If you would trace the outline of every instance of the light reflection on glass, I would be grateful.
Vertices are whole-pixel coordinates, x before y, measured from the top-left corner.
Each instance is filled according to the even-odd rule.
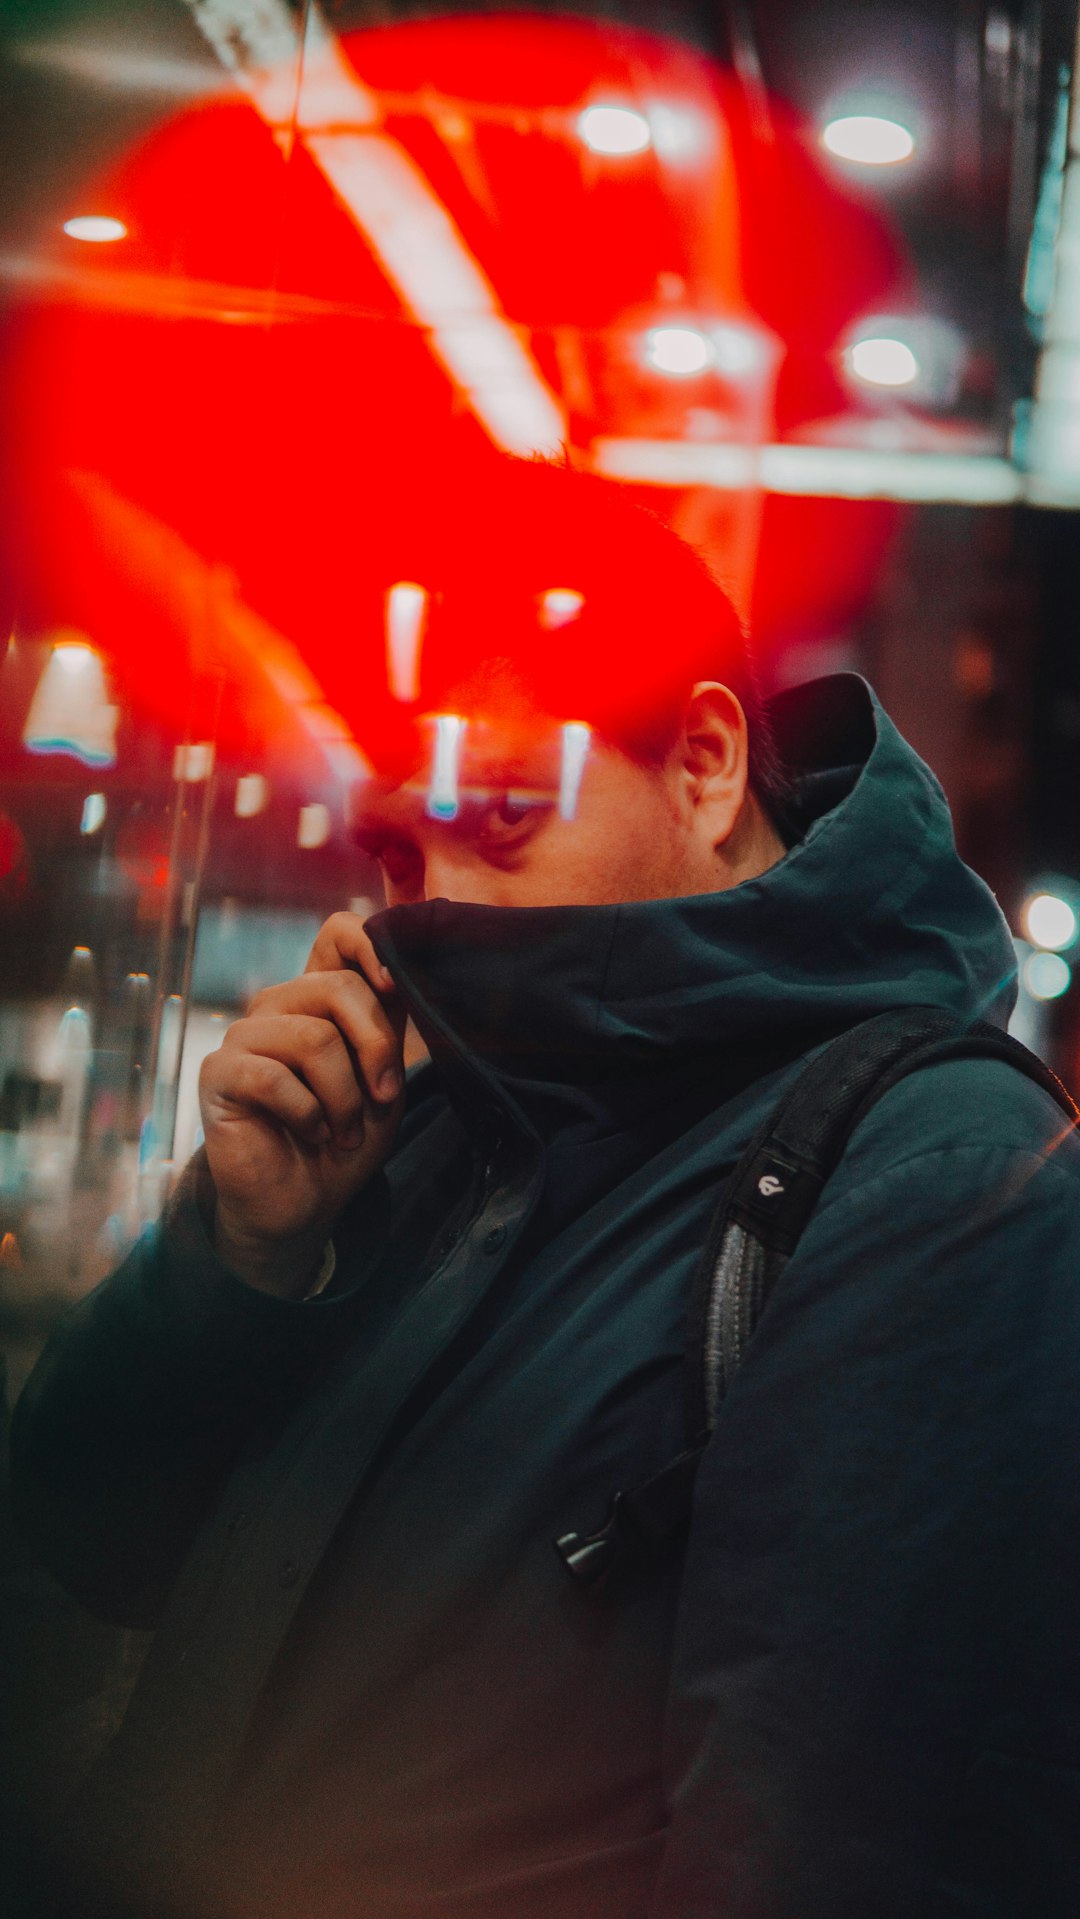
[[[451,820],[457,816],[459,805],[459,770],[461,746],[465,728],[465,721],[457,715],[438,715],[435,722],[435,739],[432,770],[426,810],[432,818]]]
[[[33,697],[23,731],[23,741],[28,750],[39,755],[69,754],[94,768],[115,765],[118,709],[109,699],[103,663],[96,649],[84,640],[60,641],[53,646]]]
[[[413,582],[398,582],[389,588],[386,598],[386,647],[388,684],[393,698],[404,703],[414,702],[419,696],[421,649],[427,598],[424,587]]]
[[[590,727],[580,722],[568,722],[561,727],[562,739],[559,800],[559,816],[566,821],[574,819],[591,737]]]

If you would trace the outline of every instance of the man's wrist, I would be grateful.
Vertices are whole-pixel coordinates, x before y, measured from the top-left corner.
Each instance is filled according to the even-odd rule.
[[[212,1238],[215,1254],[234,1275],[253,1288],[282,1298],[302,1300],[318,1289],[325,1270],[328,1234],[324,1228],[316,1227],[299,1234],[268,1238],[250,1234],[231,1221],[219,1204],[215,1211]]]

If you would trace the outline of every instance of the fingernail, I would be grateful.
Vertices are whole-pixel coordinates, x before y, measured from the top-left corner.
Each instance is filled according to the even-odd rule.
[[[377,1090],[380,1098],[389,1101],[396,1099],[400,1093],[402,1084],[400,1076],[396,1069],[387,1068],[379,1078]]]
[[[361,1122],[342,1130],[338,1137],[338,1144],[341,1149],[352,1151],[359,1147],[363,1140],[364,1134],[363,1122]]]

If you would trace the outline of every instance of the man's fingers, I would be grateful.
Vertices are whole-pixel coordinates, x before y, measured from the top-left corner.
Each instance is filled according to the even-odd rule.
[[[383,993],[392,992],[394,988],[393,978],[379,960],[364,929],[364,923],[358,914],[342,911],[331,916],[319,930],[305,968],[305,973],[327,972],[357,967],[375,991]]]
[[[404,1082],[402,1051],[406,1012],[396,995],[381,999],[352,971],[332,971],[323,973],[307,973],[294,981],[264,990],[253,999],[248,1015],[249,1021],[279,1016],[303,1017],[332,1022],[351,1049],[364,1082],[373,1099],[384,1103],[397,1098]],[[229,1032],[242,1040],[246,1022],[241,1022]]]
[[[223,1056],[219,1053],[209,1057],[203,1068],[202,1091],[205,1100],[257,1111],[280,1122],[294,1135],[312,1145],[323,1145],[329,1140],[329,1131],[319,1099],[284,1063],[258,1054],[239,1053],[230,1063],[225,1077],[215,1065]]]
[[[316,1099],[336,1144],[345,1149],[354,1149],[363,1139],[363,1096],[351,1053],[336,1025],[326,1019],[290,1014],[249,1018],[237,1024],[226,1037],[225,1049],[230,1059],[249,1054],[279,1062],[304,1082]]]

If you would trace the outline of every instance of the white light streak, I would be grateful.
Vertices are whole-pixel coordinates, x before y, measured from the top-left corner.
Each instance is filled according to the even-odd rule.
[[[173,778],[180,782],[192,784],[201,783],[208,779],[213,769],[215,754],[213,741],[177,744],[174,752]]]
[[[297,58],[298,42],[294,20],[283,0],[186,0],[201,30],[225,68],[236,76],[248,91],[258,75],[289,67]]]
[[[781,444],[760,447],[611,438],[592,443],[593,468],[611,478],[675,487],[704,486],[727,492],[753,488],[780,495],[957,502],[987,505],[1011,504],[1024,496],[1024,478],[1010,462],[999,457]]]
[[[587,724],[569,721],[561,727],[562,739],[559,802],[559,815],[564,820],[572,820],[576,812],[582,778],[590,746],[591,732]]]
[[[760,486],[760,450],[731,443],[709,444],[678,440],[649,440],[606,438],[593,442],[592,462],[596,470],[611,478],[671,486],[710,486],[724,491]]]
[[[407,152],[381,133],[364,136],[334,133],[309,136],[307,144],[316,162],[361,227],[388,280],[430,334],[432,349],[498,445],[519,455],[556,451],[566,431],[562,413],[537,373],[515,330],[498,310],[494,292],[448,214]]]
[[[496,444],[517,455],[556,451],[566,437],[563,412],[541,376],[517,330],[500,310],[495,292],[425,175],[401,146],[378,129],[378,100],[349,66],[331,29],[313,4],[307,10],[296,125],[304,144],[375,254],[386,277],[428,333],[431,350]],[[282,0],[187,0],[207,38],[268,123],[280,129],[290,123],[300,50],[294,20]]]
[[[205,618],[210,605],[221,637],[254,675],[257,684],[264,683],[321,753],[335,778],[347,785],[370,776],[373,769],[340,714],[326,704],[324,691],[294,643],[260,618],[240,599],[232,575],[210,566],[169,527],[113,490],[96,473],[73,473],[72,484],[98,532],[121,553],[131,582],[166,599],[174,615],[188,625]]]
[[[688,377],[701,373],[713,362],[714,348],[707,336],[697,329],[684,326],[660,326],[650,329],[645,338],[645,359],[656,370],[675,377]]]
[[[873,167],[897,165],[910,158],[915,150],[914,136],[907,127],[898,121],[882,116],[867,114],[849,114],[832,119],[822,131],[822,143],[831,154],[844,160]]]
[[[188,98],[221,89],[221,77],[211,66],[179,58],[128,51],[118,44],[97,45],[49,40],[15,45],[11,55],[19,63],[58,71],[77,81],[115,91],[155,93]]]
[[[776,494],[918,501],[953,501],[987,505],[1009,504],[1022,497],[1022,477],[1007,460],[993,456],[960,455],[787,445],[774,445],[761,450],[761,478],[765,490]]]
[[[610,156],[635,155],[647,150],[653,140],[649,122],[642,113],[626,106],[594,104],[580,114],[576,123],[579,136],[587,148],[594,153]]]
[[[80,833],[89,836],[98,831],[104,822],[107,810],[106,798],[101,792],[87,794],[84,801],[80,823]]]
[[[412,703],[419,697],[421,648],[428,596],[423,586],[410,582],[400,582],[388,588],[385,615],[387,674],[389,689],[393,698],[403,703]]]
[[[63,230],[69,237],[78,241],[100,244],[116,242],[126,237],[127,229],[123,222],[111,216],[95,215],[73,216],[63,223]]]
[[[432,773],[427,802],[427,812],[433,818],[452,821],[457,815],[459,804],[459,769],[461,748],[466,722],[456,715],[438,715],[435,722],[435,738]]]

